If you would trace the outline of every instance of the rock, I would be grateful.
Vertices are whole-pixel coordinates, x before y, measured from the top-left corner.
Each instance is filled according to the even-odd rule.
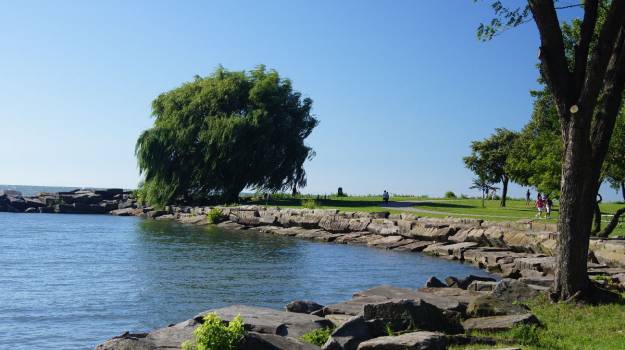
[[[37,198],[25,198],[25,207],[28,208],[37,208],[44,207],[47,205],[43,201]]]
[[[128,208],[113,210],[109,212],[110,215],[119,216],[133,216],[135,211],[136,210],[131,207],[128,207]]]
[[[393,248],[393,250],[400,251],[420,252],[428,246],[434,243],[433,241],[415,241],[412,243],[410,243],[406,245],[403,245]]]
[[[160,216],[162,216],[168,214],[168,212],[164,210],[154,210],[146,213],[146,216],[149,218],[154,219]]]
[[[496,282],[496,279],[491,277],[486,277],[473,275],[469,275],[461,280],[457,280],[458,287],[462,289],[467,289],[470,284],[475,281],[488,282]]]
[[[546,287],[550,287],[553,285],[554,281],[554,277],[548,277],[550,276],[541,277],[543,276],[539,277],[525,277],[519,278],[519,281],[524,283],[528,285],[534,285]]]
[[[252,332],[247,332],[241,344],[240,343],[236,350],[316,350],[320,348],[310,344],[304,343],[295,338],[275,335]]]
[[[334,242],[336,243],[345,244],[354,243],[356,242],[358,238],[362,237],[364,235],[368,234],[368,232],[364,233],[360,232],[355,232],[357,233],[351,233],[345,234],[340,237],[337,237]]]
[[[406,234],[409,237],[421,240],[433,241],[446,242],[448,237],[455,233],[455,229],[450,227],[440,227],[434,226],[434,227],[426,225],[424,226],[419,225],[415,225],[411,231]]]
[[[529,309],[524,305],[501,299],[492,295],[482,295],[472,300],[467,307],[466,314],[470,317],[476,317],[495,316],[517,314],[524,314],[529,312]]]
[[[524,302],[528,301],[536,297],[542,293],[530,287],[526,284],[520,281],[512,279],[504,279],[499,282],[495,288],[492,293],[493,297],[497,298],[501,300],[509,302],[509,303]]]
[[[470,298],[465,296],[459,296],[455,289],[467,294],[468,292],[455,288],[423,288],[417,291],[414,291],[406,288],[402,288],[385,285],[381,285],[360,292],[354,293],[354,300],[357,298],[371,298],[397,299],[406,299],[413,300],[422,299],[429,303],[434,305],[439,308],[445,310],[460,311],[465,309]],[[461,305],[460,300],[466,305]],[[442,293],[439,292],[446,291]]]
[[[327,231],[332,232],[345,232],[349,230],[350,220],[337,215],[332,216],[328,215],[321,218],[319,222],[319,226]]]
[[[448,287],[448,285],[439,280],[437,277],[433,276],[426,281],[426,282],[425,286],[431,288],[443,288]]]
[[[549,274],[553,274],[555,271],[556,257],[529,257],[527,258],[519,258],[514,260],[515,268],[520,271],[525,270],[533,270],[544,273]]]
[[[605,264],[612,266],[619,267],[625,267],[625,240],[591,240],[590,244],[590,248],[596,258],[600,263]]]
[[[109,188],[111,189],[96,190],[93,192],[97,195],[100,195],[103,199],[108,200],[110,200],[118,198],[117,196],[122,196],[124,192],[123,189]]]
[[[374,234],[383,235],[381,236],[397,235],[399,232],[399,227],[395,225],[395,222],[387,219],[373,219],[367,227],[367,231],[368,231]]]
[[[372,303],[383,302],[388,300],[389,298],[383,296],[375,295],[369,296],[357,296],[350,300],[344,302],[328,305],[323,308],[323,315],[336,314],[341,314],[350,315],[354,316],[362,313],[365,305]]]
[[[155,219],[160,221],[165,220],[173,220],[177,217],[175,215],[171,214],[167,214],[156,217]]]
[[[377,212],[371,212],[367,214],[367,216],[373,219],[384,219],[389,217],[390,213],[391,212],[385,211],[381,211]]]
[[[449,322],[441,309],[421,299],[415,299],[411,300],[403,299],[394,299],[384,302],[365,305],[363,316],[366,321],[374,321],[382,327],[374,334],[384,334],[386,327],[391,327],[393,331],[404,331],[413,328],[434,331],[443,331],[453,333],[461,331],[459,324],[454,324]]]
[[[361,314],[350,319],[335,329],[326,343],[322,347],[323,350],[356,350],[359,344],[362,342],[372,338],[369,327]]]
[[[485,281],[472,281],[466,289],[470,291],[490,291],[494,290],[494,289],[498,283],[499,282]]]
[[[41,213],[54,213],[54,208],[52,207],[40,207],[39,209],[38,207],[38,212]]]
[[[370,223],[371,223],[371,219],[369,218],[355,218],[349,220],[349,224],[348,227],[349,231],[355,232],[360,231],[365,231]]]
[[[473,248],[477,246],[477,243],[473,242],[464,242],[462,243],[457,243],[445,245],[440,244],[436,244],[429,246],[423,250],[423,252],[432,255],[445,257],[449,257],[460,260],[464,260],[463,251]]]
[[[521,324],[539,324],[538,320],[532,313],[527,313],[525,314],[498,316],[473,318],[465,320],[462,324],[466,332],[467,331],[502,331],[510,329]]]
[[[291,312],[309,314],[314,312],[323,308],[323,305],[321,305],[312,301],[306,300],[297,300],[289,303],[285,306],[286,311]]]
[[[395,235],[392,236],[388,236],[378,239],[367,242],[367,245],[371,246],[375,246],[380,248],[384,248],[393,247],[399,242],[405,239],[401,236]],[[401,245],[403,244],[398,244]]]
[[[24,212],[27,213],[37,213],[39,212],[38,208],[31,207],[27,208]]]
[[[227,307],[209,311],[194,317],[195,320],[201,319],[206,313],[211,312],[215,313],[223,320],[228,322],[239,314],[243,319],[246,329],[255,332],[285,336],[297,338],[311,330],[333,326],[331,322],[324,318],[312,315],[281,311],[268,308],[239,305],[233,305]]]
[[[331,314],[323,316],[330,321],[337,327],[341,326],[343,324],[353,317],[355,317],[353,315],[339,314]]]
[[[128,350],[135,349],[140,350],[163,349],[179,349],[182,342],[193,339],[193,330],[200,324],[194,320],[189,320],[167,327],[158,329],[148,333],[137,333],[135,334],[126,332],[120,336],[115,337],[96,346],[95,350]]]
[[[420,331],[416,332],[407,333],[396,336],[387,336],[375,338],[361,343],[360,344],[357,349],[360,350],[442,350],[446,349],[447,343],[445,334],[435,332]]]

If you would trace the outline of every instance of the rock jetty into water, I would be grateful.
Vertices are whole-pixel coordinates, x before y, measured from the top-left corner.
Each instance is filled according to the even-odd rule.
[[[0,190],[0,212],[31,213],[57,213],[80,214],[107,214],[114,210],[137,206],[133,193],[122,189],[77,189],[72,191],[62,192],[41,192],[33,196],[23,196],[19,191],[9,190]]]

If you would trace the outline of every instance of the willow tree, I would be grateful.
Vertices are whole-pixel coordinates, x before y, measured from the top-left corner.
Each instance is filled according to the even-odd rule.
[[[625,81],[625,1],[586,0],[580,6],[583,10],[579,37],[574,44],[573,55],[567,55],[563,34],[557,12],[558,7],[553,0],[528,0],[526,6],[511,9],[504,6],[502,1],[492,2],[497,17],[487,25],[481,25],[477,33],[488,40],[500,30],[527,22],[531,18],[538,28],[541,43],[539,54],[541,72],[553,97],[560,123],[563,149],[562,178],[560,189],[560,201],[559,230],[557,253],[557,265],[553,297],[564,299],[586,297],[591,290],[587,272],[587,261],[594,203],[599,189],[602,166],[607,153],[618,112],[621,106]],[[605,14],[605,19],[598,20],[601,11]],[[562,5],[568,7],[579,5]]]
[[[304,142],[319,122],[311,115],[312,100],[293,90],[291,81],[280,77],[276,70],[266,70],[263,65],[251,71],[229,71],[221,67],[208,77],[199,77],[159,96],[152,103],[154,126],[141,134],[137,142],[135,151],[140,171],[146,177],[143,187],[148,202],[161,205],[176,202],[201,202],[216,196],[225,202],[234,202],[244,188],[266,191],[276,191],[305,185],[306,177],[303,164],[315,154]]]

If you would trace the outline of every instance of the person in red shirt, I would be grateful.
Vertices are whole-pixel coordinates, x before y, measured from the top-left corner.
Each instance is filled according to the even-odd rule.
[[[545,203],[540,193],[537,196],[537,201],[536,199],[535,205],[538,211],[538,212],[536,215],[536,217],[541,218],[542,216],[543,210],[544,212]]]

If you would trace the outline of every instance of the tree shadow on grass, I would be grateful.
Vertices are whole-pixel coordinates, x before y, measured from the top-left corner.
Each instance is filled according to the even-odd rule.
[[[480,208],[482,207],[478,205],[476,206],[464,204],[453,203],[438,201],[433,201],[431,202],[419,202],[411,203],[412,208],[413,207],[423,207],[421,206],[440,208],[458,208],[462,209],[473,208]]]

